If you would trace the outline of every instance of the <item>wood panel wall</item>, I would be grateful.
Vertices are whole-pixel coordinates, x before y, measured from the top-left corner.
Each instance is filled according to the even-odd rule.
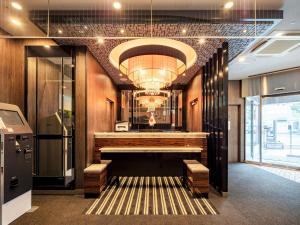
[[[244,99],[242,98],[241,87],[241,81],[239,80],[232,80],[228,82],[228,101],[229,106],[239,106],[240,112],[240,123],[239,130],[240,138],[239,142],[240,144],[239,148],[240,152],[240,161],[244,161],[245,159],[245,147],[244,143],[245,139],[244,129],[245,114]]]
[[[187,90],[187,96],[186,107],[187,111],[186,112],[187,130],[193,132],[197,132],[202,131],[202,113],[203,109],[202,92],[202,74],[198,73],[192,80],[189,84]],[[195,105],[191,106],[193,101],[195,102]]]
[[[86,107],[86,47],[77,47],[75,55],[76,62],[75,75],[75,115],[75,185],[78,189],[83,187],[83,182],[84,176],[83,171],[86,166]]]
[[[0,102],[18,105],[23,113],[24,111],[25,103],[25,99],[24,95],[25,91],[25,45],[56,45],[53,41],[49,39],[8,39],[0,38],[0,91]]]
[[[87,74],[87,163],[88,165],[93,162],[94,142],[94,132],[109,132],[114,130],[112,125],[115,121],[117,110],[117,89],[112,81],[105,71],[101,66],[91,54],[92,53],[87,52],[86,58]]]

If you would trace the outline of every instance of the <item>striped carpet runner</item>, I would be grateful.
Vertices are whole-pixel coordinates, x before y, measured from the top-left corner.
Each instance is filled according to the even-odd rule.
[[[218,212],[208,199],[202,198],[193,198],[191,192],[182,186],[181,182],[179,177],[120,177],[120,186],[114,185],[108,186],[86,211],[86,215],[94,214],[99,215],[216,215]]]

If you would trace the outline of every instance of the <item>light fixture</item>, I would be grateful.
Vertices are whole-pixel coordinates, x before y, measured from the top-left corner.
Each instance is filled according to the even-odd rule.
[[[113,3],[113,7],[118,10],[122,8],[122,6],[120,2],[116,1],[114,2]]]
[[[238,60],[240,63],[245,62],[246,58],[244,56],[240,56],[239,58],[238,56]]]
[[[119,73],[119,76],[122,77],[123,76],[122,73]]]
[[[183,73],[182,76],[186,76],[186,73]]]
[[[15,25],[20,26],[21,24],[21,22],[17,19],[15,18],[11,18],[11,22]]]
[[[104,43],[104,39],[102,38],[98,38],[97,41],[97,43],[102,44]]]
[[[58,29],[58,33],[61,34],[64,32],[60,29]]]
[[[130,49],[124,52],[120,55],[119,62],[120,63],[119,68],[120,72],[128,77],[133,83],[137,88],[145,89],[147,92],[151,93],[151,92],[155,93],[164,88],[169,87],[176,78],[180,75],[185,73],[186,69],[186,58],[184,54],[177,49],[161,45],[147,45],[145,46],[141,46]]]
[[[21,10],[23,9],[22,5],[17,2],[11,2],[11,5],[14,9]]]
[[[283,32],[279,32],[274,35],[277,37],[284,35],[283,34]]]
[[[231,9],[234,5],[233,1],[229,1],[225,3],[224,8],[225,9]]]
[[[49,49],[50,47],[50,45],[44,45],[45,48]]]
[[[199,38],[199,44],[204,44],[205,43],[205,39],[201,38],[200,40]]]
[[[120,33],[123,34],[125,33],[125,30],[124,29],[120,29]]]
[[[85,24],[84,29],[86,29],[87,31],[88,28]]]
[[[187,30],[186,29],[182,29],[182,33],[185,34],[186,34]]]
[[[243,33],[247,33],[247,30],[245,29],[244,28]]]

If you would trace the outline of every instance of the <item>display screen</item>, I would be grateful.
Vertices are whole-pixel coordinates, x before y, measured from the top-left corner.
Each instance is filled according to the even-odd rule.
[[[24,125],[18,113],[19,112],[7,110],[0,110],[0,123],[3,123],[6,127],[13,126],[20,126]]]

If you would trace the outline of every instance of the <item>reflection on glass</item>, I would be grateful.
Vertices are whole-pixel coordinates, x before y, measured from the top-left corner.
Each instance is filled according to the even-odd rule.
[[[262,161],[267,163],[287,165],[300,167],[300,95],[291,95],[289,96],[269,97],[263,98],[262,103]]]
[[[246,156],[246,160],[259,162],[260,160],[260,155],[259,136],[260,138],[259,130],[260,132],[259,127],[260,97],[258,96],[255,96],[251,97],[247,97],[246,99],[245,116],[245,126]]]
[[[63,174],[63,165],[62,144],[62,140],[58,139],[59,140],[39,140],[38,147],[39,148],[38,159],[39,164],[38,169],[39,167],[38,175],[41,176],[49,176],[53,177],[58,176],[62,176]]]
[[[38,112],[37,116],[38,120],[38,134],[62,134],[62,119],[60,114],[62,107],[61,103],[60,92],[62,84],[61,67],[62,62],[61,58],[38,58],[38,63],[37,90],[38,88],[37,101]]]

